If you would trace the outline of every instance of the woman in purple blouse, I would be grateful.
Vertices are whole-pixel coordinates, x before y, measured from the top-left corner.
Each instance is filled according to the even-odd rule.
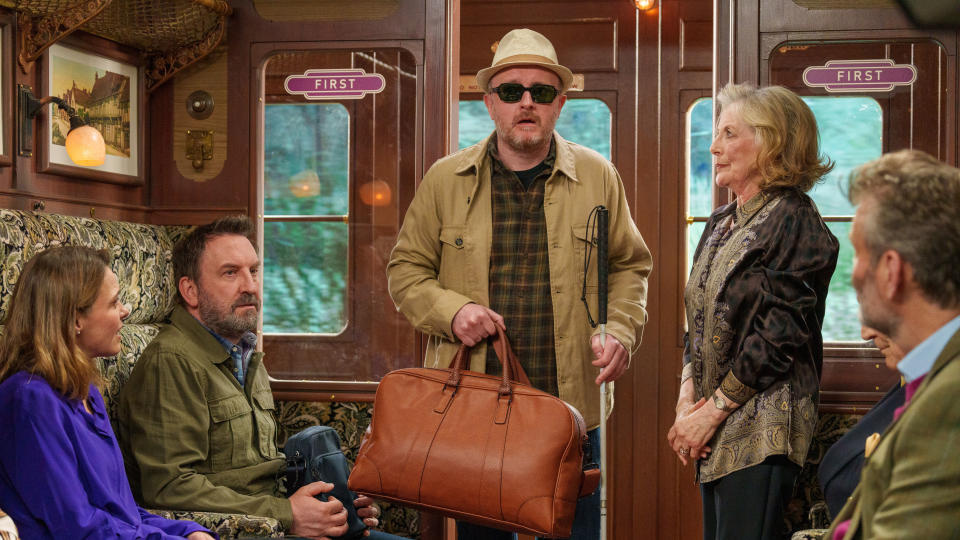
[[[58,247],[42,252],[27,262],[14,291],[0,344],[0,424],[4,429],[0,442],[0,506],[12,517],[22,538],[37,539],[90,538],[211,540],[217,536],[194,522],[168,520],[144,511],[135,503],[125,473],[123,461],[97,384],[101,380],[94,358],[120,353],[120,330],[129,310],[120,303],[118,279],[109,267],[108,252],[81,247]]]

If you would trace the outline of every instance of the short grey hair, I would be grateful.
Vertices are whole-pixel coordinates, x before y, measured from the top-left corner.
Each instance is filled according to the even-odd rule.
[[[858,168],[851,177],[848,196],[854,205],[868,198],[876,202],[873,212],[861,223],[866,245],[872,256],[871,264],[875,264],[882,253],[894,249],[913,267],[914,278],[926,299],[946,309],[960,308],[960,271],[956,268],[960,257],[960,170],[937,160],[928,154],[915,150],[902,150],[887,154]]]

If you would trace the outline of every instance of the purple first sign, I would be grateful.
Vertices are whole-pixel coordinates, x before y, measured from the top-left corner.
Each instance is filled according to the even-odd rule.
[[[338,69],[334,70],[320,69],[312,69],[305,72],[301,75],[290,75],[285,79],[284,87],[288,94],[299,94],[310,100],[337,99],[360,99],[369,93],[380,93],[385,87],[385,78],[378,73],[368,74],[363,69]]]
[[[812,66],[805,69],[803,73],[803,82],[810,87],[822,87],[829,92],[887,92],[893,90],[894,86],[911,85],[916,79],[917,74],[915,66],[908,64],[895,64],[891,59],[878,59],[876,60],[835,60],[829,61],[823,66]]]

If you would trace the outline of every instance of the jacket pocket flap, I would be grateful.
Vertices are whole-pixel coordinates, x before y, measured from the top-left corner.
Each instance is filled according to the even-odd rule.
[[[573,235],[577,239],[587,243],[592,243],[592,238],[593,234],[590,234],[586,225],[575,225],[571,227]]]
[[[271,410],[275,408],[274,400],[273,400],[271,391],[269,389],[256,392],[252,395],[255,401],[261,409],[269,409]]]
[[[252,409],[243,396],[232,396],[209,402],[209,407],[212,420],[217,423],[226,421],[250,413]]]
[[[440,241],[456,249],[462,249],[464,245],[463,235],[464,229],[463,227],[446,227],[440,230]]]

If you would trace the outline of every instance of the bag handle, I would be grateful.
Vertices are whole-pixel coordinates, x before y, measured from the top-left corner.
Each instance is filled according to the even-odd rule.
[[[512,395],[511,380],[529,386],[531,385],[529,379],[512,349],[506,335],[501,328],[497,327],[497,335],[493,343],[494,351],[502,366],[502,378],[499,391],[501,395]],[[471,348],[465,344],[461,344],[452,363],[452,372],[446,384],[451,386],[458,387],[461,377],[461,371],[467,369],[467,360],[470,355]]]

